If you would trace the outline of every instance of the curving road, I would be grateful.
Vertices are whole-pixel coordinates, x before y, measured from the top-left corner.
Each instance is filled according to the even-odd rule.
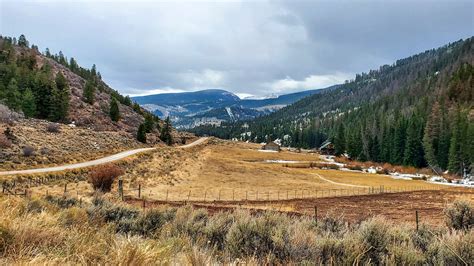
[[[123,159],[132,155],[139,153],[156,149],[157,148],[141,148],[139,149],[130,150],[122,152],[116,154],[91,161],[73,164],[59,166],[44,168],[32,169],[22,170],[6,171],[0,172],[0,176],[10,175],[25,174],[32,174],[61,171],[75,169],[89,167],[107,163]],[[201,144],[209,138],[204,137],[197,140],[189,144],[177,147],[180,148],[189,148]]]

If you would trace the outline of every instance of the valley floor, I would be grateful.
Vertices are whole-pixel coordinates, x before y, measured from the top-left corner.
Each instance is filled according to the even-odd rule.
[[[260,210],[268,209],[304,215],[313,215],[316,206],[320,215],[331,213],[342,215],[348,220],[354,222],[376,215],[383,215],[395,221],[403,221],[413,223],[415,211],[419,211],[421,222],[436,225],[443,220],[442,208],[455,199],[463,199],[474,202],[474,190],[466,188],[457,188],[438,185],[419,180],[403,180],[384,175],[326,169],[297,167],[298,164],[313,164],[322,166],[318,154],[285,151],[274,153],[259,151],[260,145],[226,141],[210,138],[185,149],[162,146],[141,156],[128,165],[124,177],[124,199],[131,204],[152,206],[157,205],[177,205],[192,204],[212,210],[226,209],[239,207]],[[83,178],[73,182],[68,181],[67,195],[88,200],[92,195],[91,187]],[[49,185],[33,186],[28,189],[32,195],[64,195],[64,182],[56,181]],[[118,195],[116,186],[113,194]]]

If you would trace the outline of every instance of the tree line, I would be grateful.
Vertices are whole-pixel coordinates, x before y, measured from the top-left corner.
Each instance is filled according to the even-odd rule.
[[[346,154],[351,158],[363,161],[388,162],[393,164],[420,167],[431,167],[438,172],[447,170],[451,173],[460,175],[472,172],[474,165],[474,130],[473,126],[474,80],[473,62],[474,46],[473,38],[462,40],[400,60],[391,65],[385,65],[376,70],[356,75],[354,80],[347,81],[335,90],[319,93],[303,99],[272,114],[249,121],[234,123],[224,123],[220,126],[201,126],[191,130],[200,135],[208,134],[230,139],[234,138],[261,143],[268,138],[282,140],[283,145],[304,148],[317,148],[328,139],[334,143],[337,154]]]

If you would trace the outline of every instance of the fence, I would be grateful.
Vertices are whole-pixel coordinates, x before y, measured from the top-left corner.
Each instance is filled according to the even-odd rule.
[[[144,186],[140,185],[126,189],[123,182],[119,182],[117,190],[118,195],[123,199],[138,199],[145,198],[151,200],[175,202],[210,202],[255,201],[273,201],[296,200],[311,199],[331,197],[346,197],[407,192],[412,192],[426,190],[432,190],[433,188],[420,186],[404,187],[387,187],[383,186],[362,188],[338,189],[319,189],[315,190],[303,189],[274,190],[272,191],[267,190],[223,189],[214,190],[210,189],[204,190],[200,189],[188,190],[183,190],[165,189],[167,190],[148,189]]]
[[[29,188],[38,187],[38,186],[47,185],[60,182],[64,184],[64,192],[67,192],[67,187],[69,182],[74,182],[82,179],[75,176],[72,178],[66,178],[60,175],[47,175],[43,176],[34,177],[36,176],[20,177],[15,179],[9,180],[5,180],[1,181],[2,193],[8,195],[23,196],[27,196],[29,193]]]

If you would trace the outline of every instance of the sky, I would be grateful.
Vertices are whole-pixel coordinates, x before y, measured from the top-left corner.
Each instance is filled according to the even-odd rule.
[[[68,58],[72,56],[85,68],[96,64],[103,78],[110,86],[126,95],[142,95],[169,92],[194,91],[204,89],[225,89],[242,97],[289,93],[303,90],[324,88],[354,78],[356,73],[366,72],[405,57],[461,39],[474,36],[474,0],[430,1],[263,1],[176,1],[170,2],[148,1],[96,1],[0,0],[0,35],[17,36],[25,34],[30,43],[37,44],[42,52],[47,47],[54,53],[62,51]]]

